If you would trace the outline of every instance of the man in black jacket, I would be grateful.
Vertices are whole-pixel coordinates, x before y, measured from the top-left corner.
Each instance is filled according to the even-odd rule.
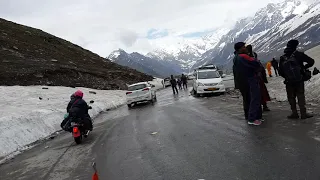
[[[183,74],[182,73],[181,79],[183,86],[184,89],[187,89],[187,84],[188,80],[186,76]]]
[[[174,79],[173,75],[171,75],[170,83],[173,91],[173,95],[174,94],[178,93],[177,94],[179,93],[177,87],[177,82],[175,78]]]
[[[276,76],[278,76],[279,66],[278,62],[274,57],[273,60],[272,59],[271,64],[274,69]]]
[[[289,57],[294,57],[295,60],[300,67],[302,76],[304,75],[305,70],[313,66],[314,64],[314,60],[302,52],[297,51],[297,46],[299,45],[299,41],[297,40],[290,40],[287,44],[287,46],[284,51],[284,55],[280,57],[280,61],[279,72],[280,76],[284,77],[285,79],[284,83],[286,84],[287,97],[291,107],[292,112],[293,113],[287,117],[290,119],[298,119],[299,117],[297,110],[296,103],[296,96],[298,100],[298,104],[300,108],[301,119],[305,119],[313,117],[313,115],[308,114],[305,105],[306,105],[305,96],[305,89],[304,80],[302,79],[296,82],[290,82],[290,81],[286,72],[288,72],[289,71],[285,69],[284,63],[288,62]],[[303,64],[306,63],[305,65]]]

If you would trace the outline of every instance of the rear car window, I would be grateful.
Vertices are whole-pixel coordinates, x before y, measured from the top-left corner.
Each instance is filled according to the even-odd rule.
[[[129,86],[128,89],[129,91],[133,91],[143,89],[147,87],[147,85],[145,84],[138,84],[140,85]]]

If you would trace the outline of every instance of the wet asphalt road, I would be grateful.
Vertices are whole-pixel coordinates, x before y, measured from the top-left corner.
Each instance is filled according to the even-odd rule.
[[[269,105],[273,111],[265,114],[266,122],[260,127],[249,127],[243,119],[240,100],[230,95],[196,98],[189,96],[188,92],[181,92],[179,96],[173,96],[170,88],[158,92],[158,102],[154,105],[142,105],[129,110],[124,106],[116,110],[104,113],[95,120],[95,129],[82,145],[74,145],[70,134],[63,133],[52,140],[46,141],[16,157],[7,163],[0,166],[0,180],[65,180],[90,180],[93,172],[90,164],[96,161],[100,179],[107,180],[192,180],[204,179],[208,180],[237,179],[309,179],[320,179],[320,142],[319,119],[315,118],[305,122],[291,121],[284,118],[289,111],[286,103],[273,103]]]

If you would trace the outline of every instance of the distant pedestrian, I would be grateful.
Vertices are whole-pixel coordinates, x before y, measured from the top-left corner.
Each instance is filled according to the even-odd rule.
[[[182,91],[182,82],[180,78],[177,79],[177,83],[180,91],[181,89]]]
[[[259,62],[254,58],[253,58],[248,55],[248,51],[246,47],[244,42],[239,42],[234,45],[235,53],[233,69],[236,88],[239,89],[243,97],[244,105],[245,117],[248,121],[248,125],[261,125],[261,116],[262,112],[261,103],[261,97],[259,81],[257,74],[259,70],[260,66]]]
[[[181,80],[183,85],[183,89],[187,89],[188,88],[187,85],[187,81],[188,81],[186,76],[183,74],[182,73]]]
[[[257,73],[258,73],[260,89],[261,97],[261,104],[263,107],[263,111],[270,111],[269,107],[267,106],[267,102],[270,101],[271,101],[271,99],[266,86],[265,83],[268,83],[266,72],[261,62],[259,61],[257,53],[253,52],[253,50],[252,45],[247,45],[248,54],[249,56],[254,58],[259,62],[260,66],[260,67]],[[260,116],[262,119],[262,112],[261,110],[261,116]]]
[[[170,83],[173,91],[173,95],[174,94],[178,93],[177,94],[179,93],[177,87],[177,82],[175,78],[174,79],[173,75],[171,75],[171,78]]]
[[[271,65],[272,67],[271,62],[267,62],[266,67],[266,68],[268,72],[269,77],[272,77],[271,67]]]
[[[305,95],[305,86],[304,81],[310,80],[311,75],[307,69],[313,66],[315,61],[311,58],[302,52],[296,50],[299,44],[299,40],[290,40],[287,44],[287,46],[284,51],[284,55],[280,57],[279,75],[285,78],[284,84],[286,85],[287,97],[291,107],[292,114],[287,117],[290,119],[298,119],[299,117],[297,110],[296,103],[296,98],[298,99],[298,103],[300,110],[301,119],[305,119],[313,117],[313,115],[307,113]]]
[[[320,73],[320,71],[315,67],[314,66],[313,75],[316,75]]]
[[[274,58],[273,59],[271,62],[271,64],[275,72],[275,74],[278,78],[279,65],[278,61]]]

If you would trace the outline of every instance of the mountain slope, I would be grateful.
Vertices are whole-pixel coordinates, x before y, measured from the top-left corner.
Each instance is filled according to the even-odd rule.
[[[195,67],[208,63],[212,63],[230,68],[232,64],[231,62],[234,50],[233,46],[235,42],[243,41],[254,46],[254,50],[259,54],[259,60],[266,61],[275,56],[279,56],[285,46],[287,41],[293,38],[300,40],[303,46],[307,49],[315,46],[320,43],[319,20],[319,1],[309,6],[303,1],[297,0],[287,0],[277,4],[270,4],[266,7],[259,10],[255,15],[256,16],[240,20],[229,33],[220,40],[216,47],[204,53],[194,66]]]
[[[180,67],[175,65],[171,63],[166,62],[150,57],[145,56],[136,52],[129,54],[124,51],[124,50],[120,49],[119,50],[113,51],[108,57],[111,61],[123,66],[127,66],[128,67],[133,68],[141,72],[151,75],[155,77],[167,77],[171,75],[172,74],[178,74],[182,73]]]
[[[223,35],[224,35],[230,30],[225,28],[220,28],[222,29],[216,29],[215,31],[204,36],[199,38],[187,38],[177,42],[176,47],[175,49],[169,48],[164,47],[160,49],[157,49],[147,54],[147,56],[156,59],[168,62],[170,62],[176,65],[181,67],[181,70],[185,72],[189,72],[191,67],[192,67],[201,56],[203,53],[212,48],[215,47]]]
[[[43,85],[88,87],[98,89],[126,89],[126,83],[135,83],[135,82],[151,80],[151,77],[132,69],[120,66],[105,59],[93,53],[67,41],[61,39],[37,29],[21,25],[2,19],[0,19],[0,85]]]

